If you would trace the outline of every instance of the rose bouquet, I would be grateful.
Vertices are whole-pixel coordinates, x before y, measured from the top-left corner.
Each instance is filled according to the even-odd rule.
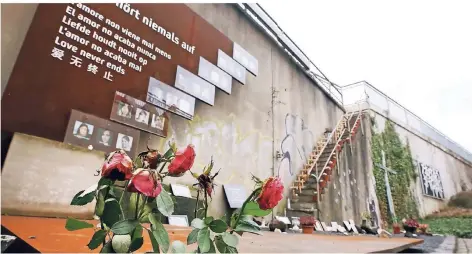
[[[86,190],[82,190],[73,197],[70,205],[82,206],[96,200],[95,213],[101,223],[97,227],[87,222],[69,218],[66,223],[65,228],[71,231],[87,228],[94,228],[95,232],[87,246],[92,250],[101,246],[101,252],[110,253],[123,253],[137,251],[143,244],[143,233],[144,229],[148,232],[154,252],[167,252],[170,247],[173,252],[180,252],[186,248],[183,242],[175,241],[170,245],[168,234],[160,220],[160,215],[169,216],[174,212],[174,203],[171,196],[161,185],[165,177],[180,177],[192,167],[196,155],[193,146],[189,145],[178,152],[174,144],[170,144],[170,148],[163,154],[151,149],[139,154],[134,161],[122,150],[115,151],[107,155],[100,171],[101,177],[98,183]],[[131,215],[125,216],[125,207],[122,201],[125,191],[130,194],[128,211],[132,211]],[[118,198],[116,192],[120,190],[115,181],[125,181],[124,190]],[[150,222],[150,227],[147,227],[147,222]],[[168,164],[167,170],[164,168]],[[156,205],[152,205],[154,201]]]
[[[122,149],[108,154],[99,172],[101,177],[98,183],[85,190],[78,192],[71,201],[71,205],[82,206],[96,200],[95,213],[100,223],[96,226],[85,221],[69,218],[66,223],[65,228],[71,231],[87,228],[94,228],[94,233],[88,244],[89,249],[93,250],[101,246],[100,252],[107,253],[122,253],[133,252],[141,248],[144,242],[143,235],[144,229],[148,232],[154,252],[161,252],[186,253],[186,245],[180,241],[175,241],[170,244],[169,235],[160,220],[160,216],[170,216],[174,210],[174,203],[171,196],[162,186],[163,180],[167,177],[181,177],[192,168],[196,154],[192,145],[188,145],[185,149],[177,151],[175,144],[171,144],[169,149],[163,154],[151,149],[139,154],[134,162]],[[214,180],[218,173],[211,175],[214,163],[212,159],[208,166],[204,168],[202,174],[191,173],[197,180],[197,203],[195,211],[195,218],[191,223],[193,230],[188,236],[187,245],[197,243],[197,253],[215,253],[215,247],[222,253],[230,253],[237,252],[237,246],[239,239],[236,234],[241,235],[245,232],[260,234],[260,227],[252,220],[252,216],[267,216],[283,197],[283,185],[278,177],[270,177],[264,181],[252,176],[257,185],[255,189],[243,204],[242,208],[237,210],[227,219],[216,219],[207,214],[209,205],[215,185]],[[125,193],[130,194],[128,210],[133,212],[126,217],[123,199]],[[125,181],[124,190],[119,197],[115,193],[120,190],[115,181]],[[203,207],[198,207],[200,198],[204,200]]]

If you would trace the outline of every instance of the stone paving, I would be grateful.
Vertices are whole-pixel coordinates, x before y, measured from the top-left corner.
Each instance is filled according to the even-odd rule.
[[[472,239],[457,238],[457,246],[456,253],[472,253]]]
[[[446,236],[441,244],[436,248],[432,251],[428,251],[426,252],[437,253],[453,253],[456,245],[456,237],[454,236]]]

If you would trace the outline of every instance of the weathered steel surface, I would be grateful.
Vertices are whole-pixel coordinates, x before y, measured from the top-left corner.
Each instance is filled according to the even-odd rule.
[[[180,39],[180,44],[176,44],[134,17],[126,13],[113,4],[85,4],[114,22],[140,36],[171,55],[170,60],[153,51],[158,56],[155,61],[148,59],[148,63],[138,72],[125,65],[126,73],[122,75],[96,63],[99,69],[98,73],[87,72],[87,65],[94,62],[79,55],[81,48],[113,64],[119,64],[105,55],[105,50],[110,48],[94,39],[92,35],[88,36],[62,23],[68,4],[40,4],[38,7],[19,54],[2,99],[2,130],[25,133],[58,141],[63,140],[71,109],[76,109],[105,119],[109,118],[113,103],[114,94],[117,90],[145,102],[148,87],[149,77],[154,77],[169,85],[174,85],[177,64],[197,75],[200,55],[216,65],[218,49],[232,56],[232,41],[184,4],[132,4],[132,8],[140,9],[141,17],[146,16],[170,32],[174,32]],[[87,47],[61,34],[60,39],[78,47],[78,52],[74,53],[55,44],[60,25],[90,41]],[[50,56],[54,47],[64,50],[65,54],[62,61]],[[104,22],[85,14],[88,17],[126,38],[130,38],[122,32],[108,26]],[[72,55],[82,58],[83,62],[80,68],[70,64]],[[196,47],[193,54],[181,47],[182,42],[186,42]],[[115,81],[111,82],[103,78],[105,70],[112,72]],[[91,43],[101,46],[104,50],[100,53],[91,49]],[[70,3],[77,10],[73,20],[79,22],[77,15],[85,13]],[[113,39],[101,32],[101,28],[92,30],[109,39]],[[111,51],[117,54],[117,49]]]
[[[398,252],[414,245],[422,243],[423,239],[399,238],[383,238],[364,236],[307,235],[301,234],[284,234],[269,232],[264,232],[262,236],[250,234],[245,234],[239,242],[239,253],[282,253],[335,252],[339,253],[348,252],[364,253],[375,252]],[[29,244],[42,252],[92,252],[87,247],[87,245],[93,233],[92,229],[87,229],[71,232],[65,229],[65,219],[42,218],[36,217],[2,216],[2,225],[9,229]],[[187,235],[191,232],[191,228],[165,225],[170,237],[171,242],[177,240],[186,243]],[[138,253],[153,250],[147,233],[143,233],[145,243],[142,248],[137,251]],[[187,250],[192,250],[196,249],[196,244],[188,246]],[[36,238],[29,239],[32,235]],[[93,251],[98,252],[99,248]]]

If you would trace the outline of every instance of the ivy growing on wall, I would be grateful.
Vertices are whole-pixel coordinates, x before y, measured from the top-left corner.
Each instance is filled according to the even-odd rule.
[[[394,220],[391,216],[389,210],[387,200],[386,188],[383,169],[380,169],[376,164],[382,164],[382,150],[385,152],[386,166],[391,169],[395,170],[397,174],[389,174],[388,177],[392,195],[396,217],[398,223],[403,218],[407,218],[411,216],[418,217],[418,210],[416,202],[409,188],[416,183],[418,175],[412,157],[409,143],[403,144],[398,134],[394,128],[394,123],[389,120],[386,121],[384,131],[376,133],[374,129],[376,124],[374,118],[371,118],[372,124],[372,138],[371,142],[373,163],[374,163],[374,175],[376,182],[376,190],[382,221],[392,224]]]

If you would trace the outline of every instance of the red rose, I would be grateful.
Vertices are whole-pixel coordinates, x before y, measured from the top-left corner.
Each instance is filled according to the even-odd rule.
[[[175,155],[175,157],[168,167],[168,170],[169,176],[177,177],[182,175],[192,167],[196,155],[194,150],[193,145],[189,145],[182,151],[177,151]]]
[[[257,202],[259,205],[260,209],[265,210],[271,209],[274,208],[283,197],[283,192],[284,188],[280,178],[276,177],[269,177],[264,183],[260,194],[258,197]]]
[[[134,172],[134,173],[132,178],[127,187],[128,192],[137,192],[143,194],[148,197],[157,197],[160,193],[162,191],[162,187],[160,182],[155,176],[151,174],[149,170],[139,169]]]
[[[125,180],[129,180],[132,176],[133,163],[130,157],[122,150],[118,150],[109,154],[107,158],[102,167],[102,171],[101,176],[114,180],[118,180],[122,181]]]

